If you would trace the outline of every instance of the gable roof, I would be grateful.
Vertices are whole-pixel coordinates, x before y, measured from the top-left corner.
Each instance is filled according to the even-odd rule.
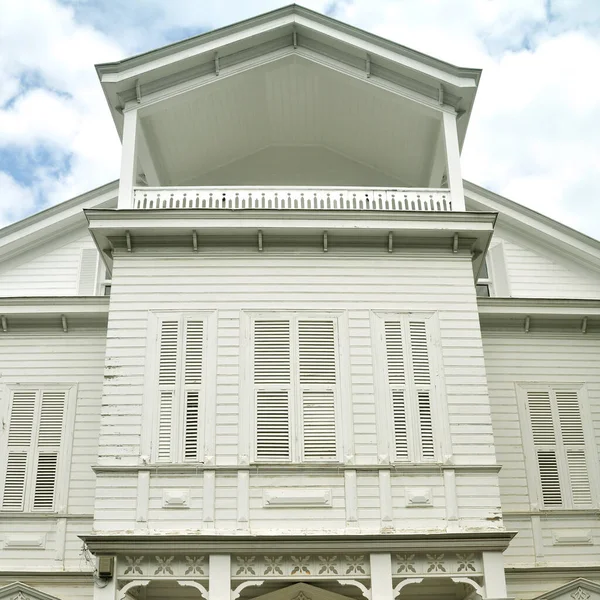
[[[59,598],[48,594],[20,582],[16,582],[0,588],[0,600],[16,599],[17,600],[59,600]]]
[[[535,600],[552,600],[570,592],[574,592],[581,588],[581,589],[591,591],[597,594],[600,594],[600,584],[597,583],[584,578],[577,578],[570,582],[543,594],[537,597]]]
[[[373,81],[381,81],[410,90],[414,96],[426,99],[436,105],[443,103],[453,107],[464,117],[459,120],[459,139],[461,144],[465,134],[481,73],[480,69],[462,68],[450,64],[300,6],[294,4],[154,50],[116,62],[100,64],[96,67],[118,131],[122,133],[122,110],[127,102],[134,102],[163,90],[208,76],[234,74],[241,71],[244,65],[254,65],[259,57],[280,58],[285,51],[321,61],[346,72],[361,73]]]

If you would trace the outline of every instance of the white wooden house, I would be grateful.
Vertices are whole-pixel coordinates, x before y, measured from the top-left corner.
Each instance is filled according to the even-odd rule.
[[[123,143],[121,179],[0,230],[0,600],[154,600],[165,599],[246,600],[539,599],[590,600],[600,598],[599,445],[600,439],[600,243],[462,179],[459,159],[481,71],[455,67],[295,5],[96,70]]]

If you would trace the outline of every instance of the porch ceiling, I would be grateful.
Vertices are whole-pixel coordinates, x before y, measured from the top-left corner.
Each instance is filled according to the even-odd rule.
[[[326,148],[396,180],[402,186],[426,186],[440,127],[439,115],[414,102],[333,69],[297,55],[288,56],[235,75],[215,79],[212,83],[159,105],[140,119],[151,153],[161,175],[167,185],[200,184],[204,175],[268,147],[293,146]]]

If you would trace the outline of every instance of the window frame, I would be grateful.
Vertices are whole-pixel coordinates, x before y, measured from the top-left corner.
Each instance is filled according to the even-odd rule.
[[[442,364],[439,320],[436,312],[388,311],[371,311],[371,325],[374,366],[376,407],[378,416],[378,452],[381,460],[389,460],[390,464],[401,465],[413,464],[424,465],[440,464],[442,460],[452,455],[452,442],[449,429],[449,420]],[[412,319],[425,321],[426,325],[430,371],[430,387],[431,391],[430,406],[431,411],[434,448],[434,458],[426,460],[419,459],[418,442],[421,434],[417,417],[413,417],[412,422],[407,424],[408,435],[414,442],[408,441],[409,457],[407,460],[396,457],[396,444],[394,428],[392,386],[388,381],[387,353],[385,335],[385,320],[405,320]],[[412,414],[416,415],[416,406],[412,406]],[[410,399],[415,403],[417,397]]]
[[[342,349],[342,337],[345,333],[345,326],[342,311],[326,311],[292,310],[263,311],[244,311],[247,321],[242,334],[247,343],[244,376],[241,380],[241,385],[248,389],[247,400],[249,407],[249,440],[250,462],[258,466],[268,464],[295,465],[340,464],[342,460],[346,426],[342,409],[342,396],[346,388],[343,382],[341,365],[345,358]],[[256,320],[289,320],[291,324],[291,381],[289,385],[290,393],[290,458],[281,460],[271,459],[260,459],[257,455],[257,412],[255,386],[253,375],[254,371],[254,324]],[[331,459],[306,460],[303,455],[302,397],[299,376],[297,322],[302,319],[311,320],[330,320],[334,323],[336,374],[336,383],[332,385],[334,389],[334,398],[336,441],[336,457]],[[240,463],[247,462],[246,456],[242,455]],[[245,440],[241,438],[240,443],[243,449]],[[240,410],[240,421],[243,417]]]
[[[0,469],[0,515],[42,514],[64,514],[67,510],[70,488],[70,477],[73,445],[65,442],[73,439],[77,409],[78,389],[78,383],[42,382],[38,380],[31,383],[22,383],[22,378],[6,378],[0,389],[0,398],[4,398],[4,412],[0,417],[6,425],[0,431],[0,456],[8,457],[8,438],[12,405],[13,392],[36,391],[36,420],[34,424],[34,430],[37,434],[39,426],[41,395],[43,391],[65,391],[65,407],[60,446],[58,452],[56,476],[52,511],[34,510],[33,505],[35,482],[35,472],[33,461],[30,457],[25,482],[23,510],[8,510],[2,508],[2,499],[4,491],[6,468]],[[37,448],[37,443],[31,446],[29,452],[33,454]]]
[[[214,387],[215,377],[215,352],[210,352],[211,347],[216,350],[217,342],[215,327],[215,311],[202,310],[196,311],[151,311],[151,322],[149,327],[145,373],[151,373],[152,377],[147,377],[144,392],[145,402],[149,415],[148,420],[142,419],[148,426],[147,431],[142,431],[140,447],[142,452],[147,451],[152,463],[157,465],[204,464],[211,462],[213,453],[211,442],[215,435],[210,435],[210,428],[214,426],[214,417],[209,409],[209,398],[214,402],[215,391]],[[197,460],[185,460],[185,407],[183,373],[184,323],[189,320],[203,320],[203,349],[202,382],[199,403],[198,454]],[[180,336],[178,343],[178,360],[171,426],[171,457],[169,461],[159,460],[160,393],[159,378],[159,364],[161,323],[165,320],[178,320]],[[178,416],[174,416],[177,410]]]
[[[582,383],[558,383],[516,382],[516,390],[520,427],[530,502],[534,510],[553,512],[568,510],[586,510],[598,507],[600,499],[600,465],[595,447],[595,434],[593,428],[586,385]],[[577,393],[583,432],[586,464],[592,502],[588,505],[574,506],[570,481],[569,471],[566,463],[566,452],[561,433],[557,431],[555,399],[554,393],[558,391],[573,391]],[[550,395],[553,419],[553,429],[557,440],[555,444],[556,449],[559,480],[562,501],[562,505],[545,505],[543,501],[542,487],[529,411],[527,394],[534,391],[539,392],[548,392]],[[557,442],[560,435],[561,443]]]

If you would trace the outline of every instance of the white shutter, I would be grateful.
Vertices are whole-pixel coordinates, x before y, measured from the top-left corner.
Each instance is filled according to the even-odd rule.
[[[2,510],[24,511],[26,481],[28,473],[28,464],[31,459],[31,450],[33,443],[33,431],[34,427],[37,395],[36,391],[26,390],[28,391],[15,391],[12,396],[12,402],[9,422],[8,441],[8,452],[2,500]]]
[[[291,461],[291,425],[290,421],[291,375],[291,325],[288,319],[255,320],[253,335],[253,377],[255,392],[256,460]]]
[[[298,370],[301,400],[302,424],[302,459],[308,461],[336,460],[337,456],[337,447],[335,393],[337,379],[336,370],[336,359],[335,326],[333,320],[306,320],[302,319],[297,322],[298,346]]]
[[[409,460],[408,421],[406,402],[407,396],[405,366],[405,352],[403,338],[403,329],[402,322],[398,320],[385,320],[384,325],[384,333],[386,354],[387,379],[389,384],[392,404],[395,460]]]
[[[540,480],[542,499],[544,506],[561,506],[563,502],[559,473],[556,442],[550,394],[547,390],[532,390],[527,392],[527,401],[533,440],[536,454],[536,459]]]
[[[58,460],[63,429],[64,417],[66,405],[66,393],[62,391],[43,390],[41,394],[41,406],[37,445],[36,470],[33,501],[33,509],[48,512],[53,510],[58,466]]]
[[[579,400],[577,392],[572,390],[554,390],[560,426],[560,434],[566,457],[566,467],[570,487],[572,503],[574,507],[588,506],[592,504],[592,499],[587,462],[584,433]]]
[[[96,295],[96,282],[98,271],[98,251],[94,248],[89,249],[83,249],[81,252],[78,289],[78,295],[83,296],[89,296]]]
[[[430,371],[430,362],[427,330],[425,321],[409,319],[409,326],[410,348],[412,377],[416,393],[419,435],[420,443],[420,458],[425,461],[435,459],[435,454],[432,411],[431,405],[432,399],[432,391]]]
[[[195,319],[185,321],[184,364],[184,440],[183,457],[185,461],[198,461],[200,452],[199,444],[201,423],[200,418],[204,347],[204,321]]]
[[[169,462],[172,458],[172,443],[174,407],[177,379],[178,350],[179,342],[179,319],[168,319],[161,322],[160,329],[158,379],[159,390],[158,441],[157,460],[163,462]]]

